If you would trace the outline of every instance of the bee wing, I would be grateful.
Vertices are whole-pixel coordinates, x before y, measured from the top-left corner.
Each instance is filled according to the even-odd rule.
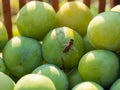
[[[72,46],[71,49],[77,52],[78,52],[78,49],[74,46]]]

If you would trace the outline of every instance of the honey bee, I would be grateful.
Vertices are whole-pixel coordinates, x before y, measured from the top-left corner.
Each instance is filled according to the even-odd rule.
[[[69,42],[68,42],[63,50],[63,54],[64,53],[68,52],[71,48],[74,42],[74,40],[72,39],[70,39]]]

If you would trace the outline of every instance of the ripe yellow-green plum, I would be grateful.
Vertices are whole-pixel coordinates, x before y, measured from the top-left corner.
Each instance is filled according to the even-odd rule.
[[[120,24],[119,26],[120,20],[120,14],[119,12],[111,11],[107,11],[102,13],[101,13],[94,17],[90,22],[88,26],[87,33],[87,35],[88,39],[92,46],[96,48],[97,49],[106,49],[114,51],[119,51],[120,49]]]
[[[80,83],[73,87],[72,90],[104,90],[104,88],[102,86],[95,82],[91,81],[86,81],[81,83]]]
[[[19,79],[14,88],[14,90],[56,90],[56,89],[52,81],[50,81],[52,80],[47,77],[43,75],[32,74],[28,74],[24,76]]]
[[[84,36],[86,34],[87,28],[88,25],[90,21],[93,17],[92,13],[88,7],[83,3],[79,1],[70,1],[72,2],[67,2],[62,5],[58,11],[56,16],[57,20],[57,26],[66,26],[71,28],[75,30],[82,36]]]

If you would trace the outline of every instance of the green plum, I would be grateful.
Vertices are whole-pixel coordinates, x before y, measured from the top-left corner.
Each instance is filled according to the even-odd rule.
[[[52,64],[44,64],[42,65],[41,65],[34,70],[33,71],[32,73],[37,74],[43,75],[49,77],[53,82],[56,88],[56,90],[68,90],[68,88],[69,84],[68,79],[65,73],[60,69],[56,66]]]
[[[8,34],[6,28],[2,22],[0,20],[0,51],[2,51],[4,47],[8,40]]]
[[[92,51],[90,50],[95,50],[95,49],[91,44],[88,39],[87,35],[86,34],[83,38],[85,50],[85,52]]]
[[[19,79],[15,86],[14,90],[56,90],[56,89],[52,81],[50,81],[52,80],[47,77],[43,75],[32,74],[28,74],[24,76]]]
[[[80,83],[73,87],[72,90],[104,90],[104,88],[102,86],[95,82],[91,81],[86,81],[81,83]]]
[[[119,78],[115,81],[114,81],[110,88],[110,90],[120,90],[120,79]]]
[[[2,72],[0,72],[0,90],[13,90],[15,86],[15,82],[7,75]]]
[[[6,66],[2,57],[0,57],[0,72],[1,72],[5,73],[6,71]]]
[[[68,74],[69,86],[70,90],[71,89],[76,85],[84,81],[81,77],[78,71],[78,67],[77,69],[76,67],[72,69]]]
[[[58,27],[60,28],[56,28],[49,32],[45,37],[42,44],[42,51],[43,57],[47,64],[48,63],[54,64],[61,68],[65,70],[66,69],[70,69],[78,65],[79,60],[82,56],[84,53],[84,48],[83,41],[81,37],[77,32],[70,28],[66,27]]]
[[[31,1],[29,2],[22,7],[19,11],[17,15],[16,22],[17,27],[20,34],[20,35],[30,37],[38,40],[42,40],[47,33],[55,27],[56,27],[56,15],[55,11],[51,5],[45,2],[35,1]]]
[[[114,81],[115,80],[118,78],[119,72],[119,60],[116,54],[111,51],[107,50],[99,49],[100,50],[96,50],[90,51],[84,55],[83,56],[80,61],[79,63],[78,70],[83,80],[92,81],[96,82],[106,88],[107,86],[108,88],[110,84],[111,85]]]
[[[42,64],[43,59],[42,58],[41,46],[40,42],[37,41],[37,40],[30,38],[21,36],[18,36],[11,38],[6,44],[3,50],[3,56],[5,64],[10,72],[12,74],[17,77],[20,77],[24,75],[32,72],[32,70],[33,70],[37,67]]]

